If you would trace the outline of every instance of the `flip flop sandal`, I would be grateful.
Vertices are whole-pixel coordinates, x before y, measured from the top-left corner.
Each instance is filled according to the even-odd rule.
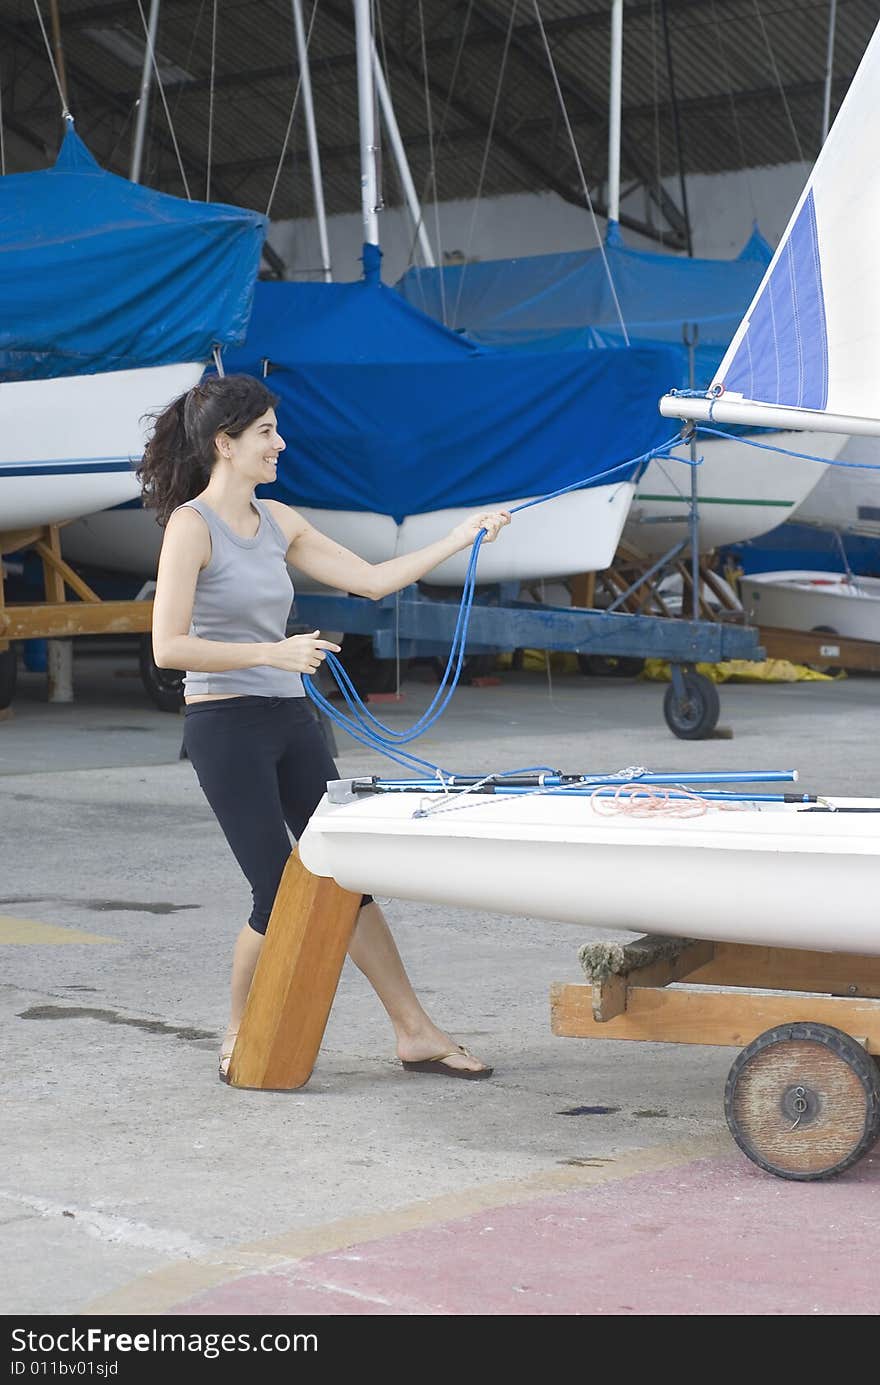
[[[470,1058],[474,1056],[463,1046],[459,1045],[454,1049],[430,1059],[418,1060],[400,1060],[404,1071],[437,1075],[467,1080],[480,1080],[490,1077],[494,1070],[492,1066],[484,1066],[476,1070],[450,1066],[446,1060],[460,1053]]]

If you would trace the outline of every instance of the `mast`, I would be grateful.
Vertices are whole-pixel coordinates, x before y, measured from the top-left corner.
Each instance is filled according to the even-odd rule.
[[[295,33],[302,88],[313,193],[324,282],[332,282],[332,276],[319,149],[310,76],[310,66],[302,8],[302,0],[292,0]]]
[[[151,4],[142,71],[141,83],[137,111],[137,118],[129,176],[132,182],[139,183],[140,179],[146,124],[147,118],[160,5],[160,0],[151,0]]]
[[[620,162],[622,83],[623,13],[623,0],[612,0],[611,29],[608,172],[607,213],[609,226],[619,224],[620,202]]]
[[[370,0],[353,0],[355,23],[361,175],[362,209],[365,243],[379,247],[378,214],[378,182],[376,160],[377,149],[372,55],[373,45],[370,9]]]
[[[824,93],[821,141],[822,145],[827,138],[830,126],[830,111],[836,19],[837,0],[830,0],[829,13],[826,64],[826,75]]]
[[[434,268],[436,262],[425,226],[424,219],[397,122],[393,105],[374,41],[372,41],[373,69],[382,113],[407,205],[417,234],[425,265]]]

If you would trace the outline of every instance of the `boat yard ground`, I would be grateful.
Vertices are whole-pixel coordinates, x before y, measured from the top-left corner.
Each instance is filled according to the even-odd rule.
[[[851,1172],[827,1183],[789,1183],[764,1174],[738,1152],[725,1126],[721,1096],[734,1049],[562,1039],[550,1034],[548,992],[552,981],[582,981],[577,947],[601,931],[388,901],[386,910],[417,988],[437,1020],[497,1069],[491,1080],[474,1084],[404,1073],[395,1059],[390,1028],[365,979],[347,963],[313,1080],[290,1094],[229,1090],[215,1078],[231,945],[247,910],[247,889],[180,750],[181,719],[152,709],[127,654],[107,652],[77,659],[74,705],[47,705],[42,677],[24,673],[11,719],[0,722],[2,1022],[3,1173],[0,1177],[0,1311],[8,1315],[697,1315],[876,1314],[880,1309],[880,1145]],[[734,736],[695,743],[674,740],[661,716],[662,685],[525,672],[501,675],[499,686],[461,688],[418,752],[466,772],[547,763],[569,771],[799,768],[803,790],[880,796],[880,680],[862,677],[832,682],[722,687],[722,722]],[[408,724],[429,701],[431,685],[413,678],[402,702],[376,709],[395,724]],[[378,758],[339,735],[342,773],[385,772]]]

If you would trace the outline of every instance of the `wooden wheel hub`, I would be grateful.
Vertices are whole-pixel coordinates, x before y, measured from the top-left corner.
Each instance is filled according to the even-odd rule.
[[[853,1165],[880,1135],[880,1078],[875,1063],[856,1040],[831,1026],[799,1022],[766,1031],[742,1051],[732,1066],[725,1092],[725,1113],[733,1136],[748,1157],[765,1170],[790,1179],[809,1180],[829,1177]]]

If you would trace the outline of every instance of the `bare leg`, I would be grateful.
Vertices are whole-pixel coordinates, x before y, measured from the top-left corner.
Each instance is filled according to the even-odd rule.
[[[476,1071],[484,1066],[479,1060],[460,1052],[454,1040],[434,1024],[418,1000],[407,975],[394,940],[380,907],[374,903],[361,908],[348,954],[374,987],[391,1020],[396,1035],[398,1056],[403,1059],[418,1060],[448,1055],[448,1065]],[[221,1072],[226,1072],[244,1011],[248,994],[265,937],[246,925],[238,936],[233,953],[230,1016],[221,1051]]]
[[[248,994],[264,940],[264,936],[245,924],[237,937],[233,954],[229,1021],[222,1045],[220,1065],[222,1074],[226,1072],[243,1015]]]
[[[388,1014],[396,1035],[398,1057],[408,1060],[419,1060],[448,1055],[448,1066],[478,1070],[484,1066],[480,1061],[460,1052],[454,1040],[434,1024],[417,998],[404,967],[394,940],[380,907],[373,902],[360,910],[355,930],[349,948],[349,955],[373,986]]]

